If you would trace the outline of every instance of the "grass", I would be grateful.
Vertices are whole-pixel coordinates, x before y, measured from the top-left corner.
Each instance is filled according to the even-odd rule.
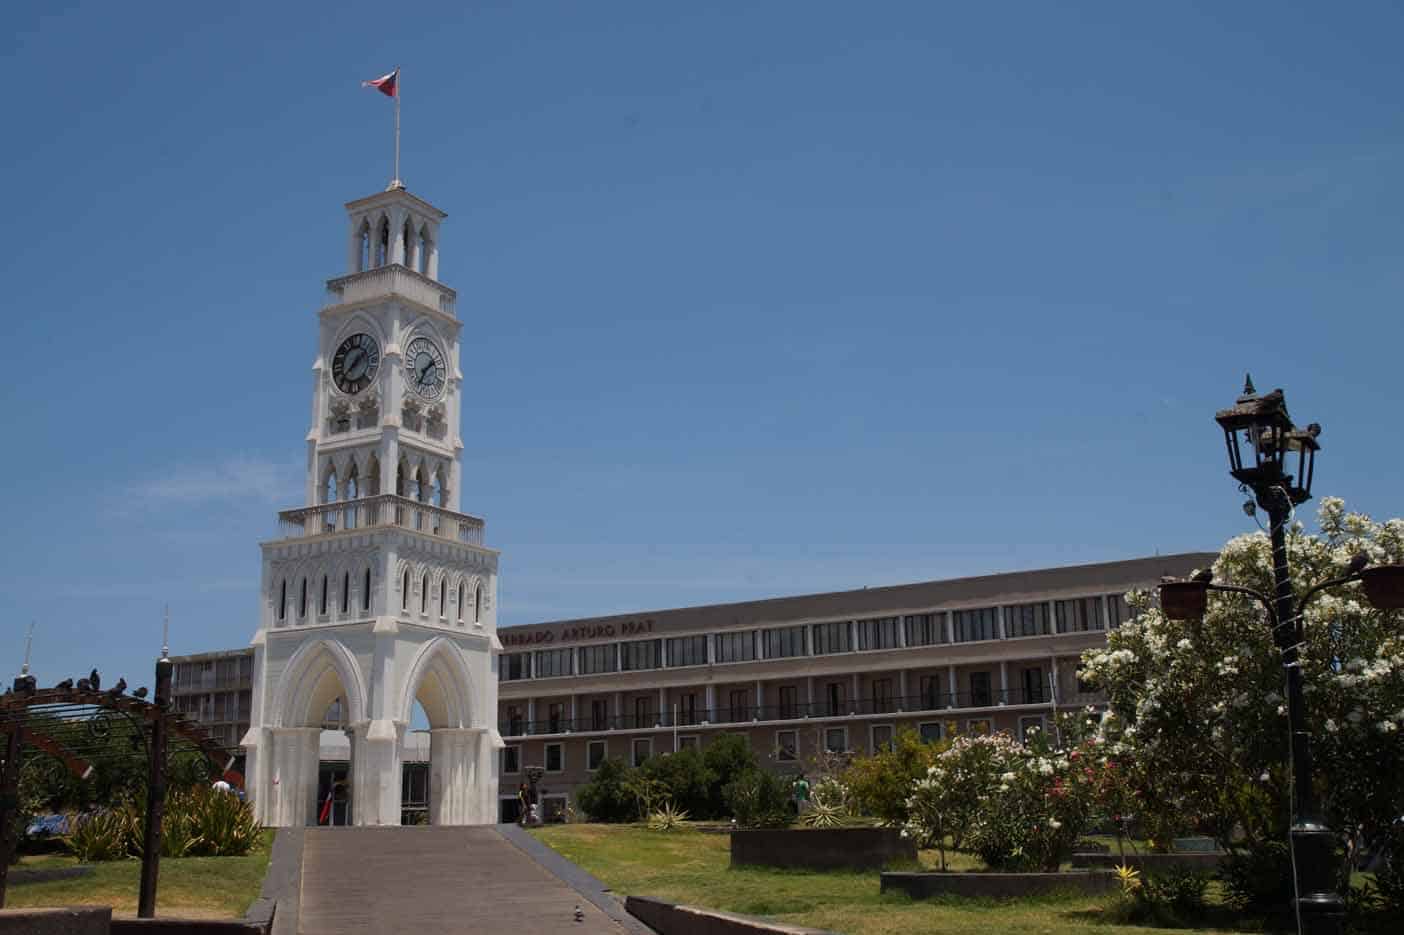
[[[163,858],[160,863],[157,894],[157,915],[208,918],[240,918],[259,893],[267,866],[274,831],[264,831],[259,845],[246,857],[207,857]],[[92,863],[93,874],[76,878],[32,883],[10,882],[6,895],[5,908],[75,905],[111,905],[117,915],[135,915],[140,881],[140,860],[127,860]],[[16,869],[71,868],[80,864],[66,854],[23,857]]]
[[[1029,935],[1108,935],[1132,932],[1163,935],[1241,931],[1225,912],[1216,921],[1227,927],[1161,928],[1115,924],[1104,911],[1104,900],[1083,896],[1052,896],[1002,902],[958,899],[915,901],[897,894],[880,895],[877,872],[812,872],[729,867],[729,840],[726,834],[709,834],[690,829],[662,833],[635,826],[575,824],[542,827],[533,831],[541,840],[624,895],[646,895],[682,903],[766,917],[791,924],[812,926],[851,935],[901,935],[921,931],[939,931],[947,935],[984,935],[1015,931]],[[953,869],[977,869],[966,854],[947,855]],[[922,852],[922,864],[934,867],[935,852]]]

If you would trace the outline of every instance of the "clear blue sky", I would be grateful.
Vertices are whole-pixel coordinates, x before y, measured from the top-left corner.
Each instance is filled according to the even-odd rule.
[[[278,509],[298,506],[321,281],[344,272],[343,202],[383,189],[389,173],[391,102],[357,83],[403,65],[404,175],[410,188],[448,211],[441,271],[466,322],[465,509],[483,515],[502,558],[502,622],[511,623],[1209,548],[1247,528],[1212,419],[1251,368],[1262,389],[1283,385],[1297,420],[1324,423],[1317,487],[1377,515],[1399,514],[1401,293],[1404,282],[1404,16],[1395,4],[1019,4],[891,3],[26,4],[11,5],[4,42],[6,220],[0,227],[4,346],[0,654],[6,680],[18,667],[25,625],[37,618],[36,667],[46,682],[98,666],[145,682],[169,601],[177,653],[244,645],[256,627],[259,550]]]

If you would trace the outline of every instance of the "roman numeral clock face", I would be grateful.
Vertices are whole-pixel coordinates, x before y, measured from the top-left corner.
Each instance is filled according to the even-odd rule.
[[[372,383],[377,373],[380,360],[380,350],[374,338],[367,334],[361,333],[349,336],[338,347],[332,362],[332,376],[337,387],[345,394],[357,394]]]
[[[446,384],[446,369],[444,354],[432,341],[423,337],[416,337],[407,346],[404,358],[407,382],[413,391],[423,398],[432,400],[437,399],[442,395]]]

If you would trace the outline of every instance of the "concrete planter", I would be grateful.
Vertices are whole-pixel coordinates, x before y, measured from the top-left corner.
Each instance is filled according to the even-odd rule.
[[[1072,892],[1096,895],[1111,891],[1115,886],[1115,873],[1110,871],[1076,870],[1067,872],[1045,873],[954,872],[886,872],[881,874],[880,892],[904,892],[916,900],[944,895],[977,898],[1007,899],[1058,892]]]
[[[879,828],[840,828],[836,829],[738,829],[732,833],[730,844],[731,866],[747,865],[822,870],[842,869],[879,870],[895,861],[915,861],[917,856],[915,845],[911,840],[902,838],[897,829]]]

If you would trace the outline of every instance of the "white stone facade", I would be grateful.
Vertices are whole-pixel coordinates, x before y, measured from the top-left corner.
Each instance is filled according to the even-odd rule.
[[[322,729],[329,707],[338,700],[350,747],[351,821],[363,825],[399,825],[405,737],[417,700],[428,718],[430,730],[430,820],[436,824],[494,823],[501,739],[497,732],[496,609],[498,553],[484,545],[482,520],[458,512],[462,478],[460,332],[453,291],[437,282],[440,211],[400,188],[350,203],[350,275],[328,281],[330,304],[321,309],[307,456],[306,506],[280,513],[280,538],[263,543],[260,621],[253,642],[255,657],[251,726],[244,739],[248,787],[265,826],[314,825]]]

